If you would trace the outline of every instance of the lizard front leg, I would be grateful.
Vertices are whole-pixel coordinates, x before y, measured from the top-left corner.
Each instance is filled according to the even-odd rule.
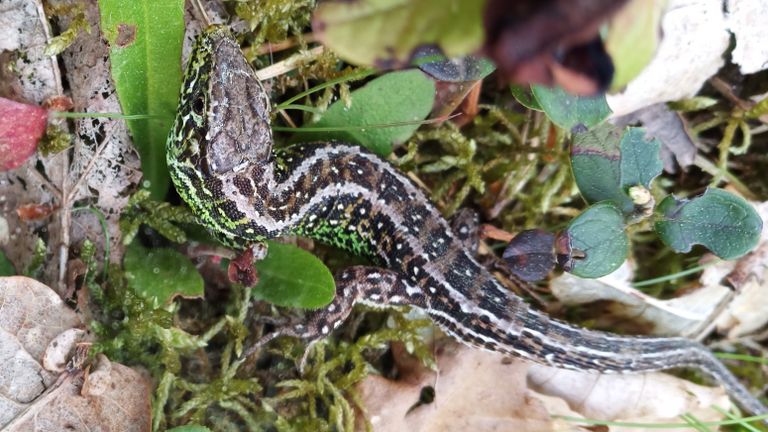
[[[363,304],[375,307],[383,307],[403,305],[409,305],[423,308],[427,306],[427,300],[420,288],[412,284],[398,272],[381,268],[365,266],[353,266],[342,271],[336,278],[336,294],[332,302],[325,307],[307,312],[304,318],[301,322],[282,327],[263,337],[244,353],[244,357],[248,357],[262,346],[274,338],[282,336],[291,336],[300,338],[308,341],[310,345],[328,336],[331,332],[342,324],[351,312],[355,304]]]

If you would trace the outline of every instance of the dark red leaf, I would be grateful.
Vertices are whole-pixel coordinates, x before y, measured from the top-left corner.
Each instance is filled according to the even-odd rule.
[[[548,232],[537,229],[521,232],[510,241],[502,256],[509,269],[516,275],[522,279],[528,281],[535,281],[543,279],[554,268],[555,262],[555,254],[554,250],[555,236]]]
[[[258,282],[258,277],[254,265],[254,249],[249,247],[238,256],[230,261],[227,272],[230,282],[239,283],[247,287],[254,287]]]

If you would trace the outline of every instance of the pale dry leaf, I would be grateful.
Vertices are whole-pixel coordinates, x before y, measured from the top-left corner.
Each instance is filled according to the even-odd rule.
[[[44,51],[48,40],[49,30],[46,24],[41,2],[26,0],[5,0],[0,9],[0,55],[2,64],[13,64],[13,74],[15,79],[7,79],[6,74],[10,74],[10,69],[3,68],[0,72],[0,94],[7,98],[24,102],[41,104],[46,98],[62,93],[58,65],[55,60],[49,56],[45,56]]]
[[[661,335],[672,335],[695,336],[708,324],[717,307],[729,297],[731,290],[719,284],[707,286],[679,297],[667,300],[659,300],[631,287],[630,282],[632,272],[626,262],[617,271],[601,278],[589,280],[576,277],[566,272],[551,281],[550,287],[553,294],[564,304],[583,304],[603,300],[616,302],[611,311],[617,315],[648,323],[652,328],[651,333]]]
[[[490,353],[450,344],[437,355],[439,374],[425,369],[416,374],[407,374],[405,379],[396,381],[373,375],[365,379],[357,388],[365,409],[366,415],[376,432],[386,432],[417,431],[422,432],[482,430],[515,431],[519,432],[561,430],[554,421],[550,419],[542,403],[526,390],[526,377],[528,364],[496,353]],[[408,411],[418,403],[421,390],[426,386],[434,386],[436,396],[432,403],[420,405]]]
[[[150,400],[150,386],[145,377],[140,373],[120,364],[111,362],[104,355],[99,355],[89,373],[82,372],[64,375],[64,379],[42,397],[37,400],[3,430],[12,431],[37,431],[42,432],[68,430],[87,431],[151,431]]]
[[[52,348],[51,344],[63,333],[82,326],[78,316],[62,302],[59,296],[48,287],[32,279],[24,277],[0,277],[0,364],[4,365],[0,371],[0,425],[5,424],[21,412],[53,382],[58,374],[43,367],[43,358],[49,349],[66,350],[65,346],[58,347],[64,340],[59,340]]]
[[[93,118],[78,120],[75,124],[75,156],[72,161],[70,183],[75,184],[82,176],[86,176],[72,197],[72,202],[88,198],[91,204],[102,212],[106,219],[111,242],[111,261],[116,262],[122,259],[123,248],[118,221],[130,195],[137,187],[141,177],[139,158],[128,134],[127,124],[122,120]],[[122,112],[112,80],[107,46],[99,31],[99,18],[97,2],[92,0],[87,2],[85,11],[86,19],[93,30],[90,34],[84,33],[77,38],[73,45],[62,53],[63,62],[67,69],[75,111],[100,112]],[[97,218],[89,212],[74,213],[71,231],[71,244],[77,244],[87,237],[100,248],[104,243],[105,238]]]
[[[695,95],[708,78],[715,74],[724,63],[723,55],[731,41],[721,1],[703,0],[670,0],[662,21],[663,36],[655,56],[642,72],[628,84],[623,92],[607,96],[607,101],[615,116],[621,116],[656,103],[687,98]]]
[[[727,6],[727,24],[734,36],[736,44],[731,54],[733,62],[739,66],[742,74],[749,74],[761,71],[768,68],[768,44],[765,43],[768,38],[768,27],[766,23],[768,19],[768,3],[763,0],[729,0]]]
[[[64,331],[55,337],[49,344],[43,356],[42,362],[45,369],[52,372],[64,372],[77,344],[87,339],[88,335],[86,330],[77,328],[73,328]]]
[[[528,375],[528,382],[533,390],[565,400],[570,408],[586,418],[622,422],[653,423],[680,423],[679,415],[689,414],[702,421],[716,421],[722,419],[722,415],[716,408],[728,409],[732,406],[726,393],[721,387],[706,387],[662,373],[628,374],[594,374],[565,370],[539,365],[531,365]],[[608,429],[612,432],[625,431],[642,431],[642,428],[622,428],[613,426]],[[551,414],[570,415],[565,412],[552,411]]]

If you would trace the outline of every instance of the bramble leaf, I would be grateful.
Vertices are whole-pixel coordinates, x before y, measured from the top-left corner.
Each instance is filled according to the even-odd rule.
[[[623,213],[613,204],[608,202],[601,202],[590,207],[571,221],[566,231],[573,253],[584,253],[583,257],[573,257],[572,262],[572,267],[569,271],[574,275],[587,278],[597,278],[610,273],[618,268],[626,258],[628,251],[629,241],[624,229]]]
[[[720,189],[709,189],[701,195],[690,200],[669,196],[660,203],[656,210],[658,218],[655,224],[655,228],[662,240],[672,248],[679,252],[689,252],[694,244],[701,244],[718,256],[724,259],[733,259],[743,255],[756,246],[762,229],[762,220],[752,206],[741,198]]]

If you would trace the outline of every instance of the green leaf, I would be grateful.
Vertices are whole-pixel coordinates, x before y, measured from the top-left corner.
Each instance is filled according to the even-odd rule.
[[[203,294],[203,279],[197,271],[195,265],[185,256],[171,249],[162,248],[146,249],[134,243],[127,248],[124,260],[125,273],[130,287],[138,294],[152,300],[156,309],[169,303],[177,296],[188,298],[201,298]]]
[[[473,55],[468,55],[449,59],[434,47],[430,46],[418,50],[418,54],[412,63],[417,66],[423,71],[438,81],[453,82],[460,82],[481,80],[492,73],[496,69],[492,61],[486,58]]]
[[[393,145],[399,145],[406,141],[420,125],[416,124],[388,127],[380,127],[388,124],[412,121],[417,122],[426,118],[432,108],[435,92],[435,83],[419,70],[409,70],[386,74],[371,81],[363,87],[352,92],[350,96],[350,106],[346,107],[344,99],[334,102],[316,123],[306,125],[307,129],[323,127],[376,126],[371,128],[322,132],[298,133],[295,138],[302,141],[323,140],[332,139],[355,142],[383,156],[387,155],[391,152]]]
[[[689,252],[694,244],[703,245],[716,255],[724,259],[732,259],[742,256],[757,245],[762,227],[762,220],[752,206],[741,198],[719,189],[708,189],[702,195],[689,200],[669,196],[662,201],[656,209],[658,218],[654,226],[663,241],[678,252]]]
[[[591,128],[605,120],[611,113],[604,94],[589,97],[583,96],[575,96],[567,93],[560,87],[550,88],[538,85],[532,85],[532,92],[539,104],[550,120],[562,128],[568,130],[580,125]]]
[[[529,109],[539,111],[543,111],[542,107],[541,107],[536,99],[533,95],[530,87],[526,86],[521,86],[512,84],[514,85],[510,85],[510,90],[513,96],[520,104]]]
[[[651,181],[661,174],[663,166],[660,156],[661,143],[657,139],[645,140],[646,132],[644,128],[631,127],[626,129],[621,139],[620,146],[620,186],[625,190],[632,186],[641,185],[649,189]]]
[[[17,274],[15,269],[13,265],[10,261],[2,251],[0,251],[0,277],[13,276]]]
[[[623,213],[611,203],[603,202],[591,206],[576,218],[572,220],[566,231],[573,251],[581,251],[586,255],[582,258],[573,259],[573,265],[570,272],[575,275],[587,278],[594,278],[603,276],[610,273],[620,267],[627,255],[629,242],[624,230]]]
[[[630,213],[634,207],[633,202],[621,188],[621,129],[606,123],[587,131],[575,133],[573,140],[571,160],[574,177],[582,195],[589,203],[594,203],[607,200],[613,202],[625,213]]]
[[[196,424],[191,424],[189,425],[180,426],[167,430],[167,432],[211,432],[211,430],[204,426]]]
[[[426,45],[438,45],[448,57],[455,57],[476,51],[482,44],[484,36],[482,17],[485,2],[474,0],[360,0],[350,1],[323,2],[318,5],[313,18],[313,29],[320,40],[347,61],[358,65],[383,66],[401,65],[407,63],[416,48]]]
[[[110,55],[112,74],[123,111],[127,115],[146,114],[151,119],[129,120],[128,124],[141,159],[144,178],[149,181],[152,195],[155,199],[162,199],[167,191],[169,181],[165,155],[165,144],[175,113],[181,81],[181,48],[184,32],[184,0],[98,0],[101,17],[101,27],[110,45]]]
[[[314,309],[322,307],[332,302],[335,292],[335,283],[331,272],[320,260],[310,253],[302,249],[292,245],[268,241],[268,252],[266,258],[254,264],[258,272],[259,281],[252,291],[254,299],[264,300],[280,306]]]

